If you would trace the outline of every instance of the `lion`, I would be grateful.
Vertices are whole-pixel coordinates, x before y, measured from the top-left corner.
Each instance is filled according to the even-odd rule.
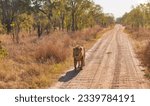
[[[76,71],[77,69],[77,65],[78,63],[78,67],[81,71],[84,65],[85,67],[85,48],[82,46],[77,45],[77,46],[73,48],[73,53],[74,63],[74,67]]]

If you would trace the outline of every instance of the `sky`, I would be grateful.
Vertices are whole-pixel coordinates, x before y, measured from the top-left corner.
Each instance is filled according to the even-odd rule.
[[[116,19],[117,18],[123,16],[125,12],[128,12],[133,8],[131,7],[136,6],[141,3],[145,3],[149,0],[93,0],[96,4],[100,4],[102,6],[104,14],[105,13],[112,13]]]

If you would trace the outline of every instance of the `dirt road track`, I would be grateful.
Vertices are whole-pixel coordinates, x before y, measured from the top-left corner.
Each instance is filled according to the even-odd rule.
[[[86,65],[83,69],[83,70],[78,73],[73,70],[69,70],[63,75],[59,78],[58,83],[54,86],[51,88],[77,88],[75,89],[81,88],[85,88],[89,89],[96,88],[124,88],[122,89],[129,88],[150,88],[149,85],[149,81],[144,78],[144,72],[141,71],[140,62],[136,59],[136,55],[135,55],[131,44],[129,40],[127,35],[123,31],[123,27],[120,25],[116,25],[114,29],[105,33],[91,49],[87,51],[86,56]]]

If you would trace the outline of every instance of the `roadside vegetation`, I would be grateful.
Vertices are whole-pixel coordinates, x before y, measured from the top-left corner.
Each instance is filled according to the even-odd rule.
[[[140,64],[144,67],[147,67],[142,71],[145,71],[145,76],[150,79],[150,2],[143,4],[141,4],[138,6],[134,8],[128,13],[124,14],[124,16],[123,17],[118,19],[117,21],[121,23],[126,26],[126,32],[127,30],[129,34],[130,32],[130,36],[134,39],[133,40],[135,46],[135,49],[137,53],[139,58],[140,58],[142,63]]]
[[[76,44],[84,45],[88,49],[103,32],[107,28],[114,25],[114,19],[112,15],[103,13],[101,6],[97,5],[91,0],[1,0],[0,3],[0,88],[46,88],[51,86],[58,78],[60,74],[71,66],[73,62],[72,57],[72,49]]]

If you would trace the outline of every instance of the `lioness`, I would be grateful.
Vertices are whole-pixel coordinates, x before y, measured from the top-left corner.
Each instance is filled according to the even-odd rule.
[[[78,65],[78,69],[79,67],[82,71],[82,68],[85,64],[85,48],[83,46],[79,46],[79,45],[73,48],[74,65],[75,70],[77,70],[77,63]]]

